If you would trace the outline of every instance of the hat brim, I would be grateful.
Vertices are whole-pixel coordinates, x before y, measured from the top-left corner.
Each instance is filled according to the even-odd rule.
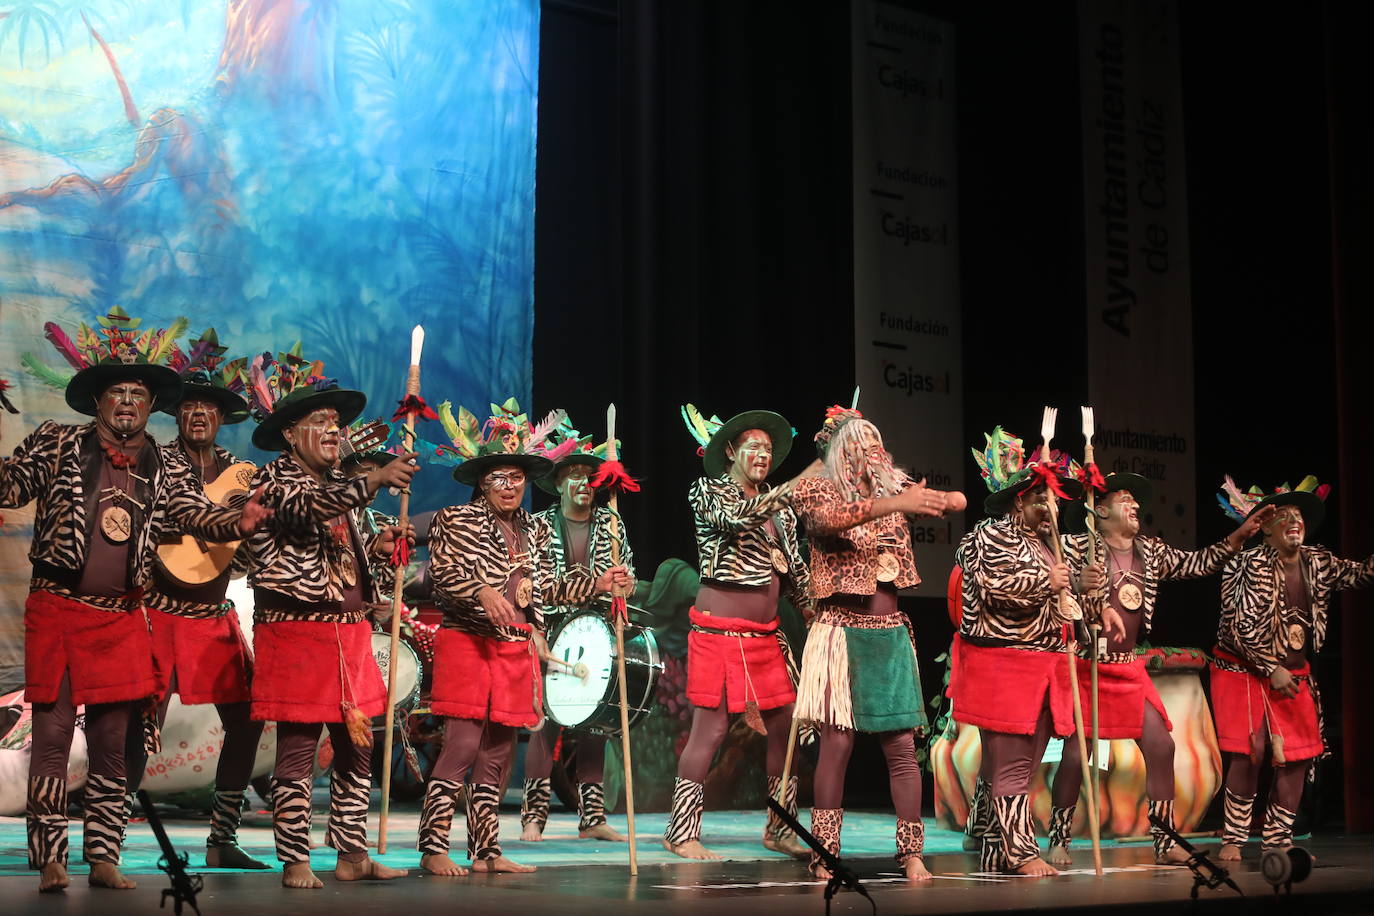
[[[1000,517],[1008,511],[1017,495],[1030,489],[1037,485],[1038,478],[1029,476],[989,495],[985,498],[984,505],[985,513],[990,516]],[[1083,494],[1083,485],[1076,480],[1060,477],[1060,485],[1071,500],[1079,500]]]
[[[339,412],[338,422],[341,428],[347,426],[361,414],[366,405],[366,397],[362,392],[348,389],[333,388],[313,393],[276,410],[261,422],[252,435],[252,445],[265,451],[288,451],[290,447],[283,434],[285,429],[304,416],[317,409],[333,407]]]
[[[181,395],[163,411],[174,416],[179,406],[187,400],[194,398],[207,400],[215,403],[221,410],[221,425],[232,425],[245,421],[249,416],[249,407],[246,400],[234,392],[218,386],[184,383]]]
[[[1314,493],[1303,491],[1288,491],[1290,492],[1272,494],[1264,498],[1251,510],[1251,514],[1267,506],[1283,506],[1292,505],[1297,506],[1302,514],[1305,526],[1308,530],[1316,529],[1324,519],[1325,507],[1324,502]]]
[[[152,411],[162,411],[180,398],[183,386],[180,376],[169,367],[145,363],[122,363],[112,362],[98,364],[78,371],[67,384],[65,391],[65,401],[71,409],[84,415],[93,416],[97,414],[97,398],[112,385],[126,381],[139,381],[148,386],[153,395]]]
[[[1112,473],[1104,478],[1107,492],[1129,491],[1140,505],[1150,505],[1153,500],[1153,484],[1146,478],[1137,474],[1128,472]]]
[[[594,471],[604,463],[605,459],[598,456],[586,453],[576,453],[564,457],[553,463],[548,473],[535,480],[536,487],[551,495],[558,495],[557,480],[558,474],[563,468],[578,465],[584,465],[590,467]]]
[[[538,479],[548,473],[553,463],[546,458],[540,456],[521,454],[490,454],[465,461],[454,469],[453,478],[458,482],[475,488],[478,482],[487,471],[496,466],[515,466],[525,470],[528,478]]]
[[[341,468],[348,468],[364,462],[371,461],[383,467],[402,456],[383,450],[370,450],[351,453],[340,460]]]
[[[772,442],[772,460],[770,471],[780,466],[789,454],[793,439],[792,426],[785,418],[775,412],[764,410],[750,410],[736,415],[725,422],[713,436],[704,450],[703,462],[707,474],[713,478],[725,474],[730,462],[726,455],[726,448],[742,433],[751,429],[761,429],[769,435]]]

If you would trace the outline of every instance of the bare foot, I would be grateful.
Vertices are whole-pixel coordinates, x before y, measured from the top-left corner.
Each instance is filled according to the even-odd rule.
[[[421,868],[435,875],[449,877],[467,876],[468,872],[466,868],[453,861],[448,854],[424,854],[421,859]]]
[[[908,880],[917,881],[929,881],[933,880],[931,873],[927,869],[921,856],[917,855],[907,859],[904,866]]]
[[[523,826],[520,840],[526,842],[538,842],[542,841],[542,829],[537,822],[531,822]]]
[[[44,865],[40,872],[40,893],[45,892],[53,893],[63,891],[69,886],[70,882],[67,870],[64,864],[59,862],[52,862]]]
[[[285,864],[282,875],[282,885],[287,888],[302,889],[318,889],[323,888],[323,883],[312,871],[308,862]]]
[[[117,866],[112,863],[102,862],[92,863],[88,879],[89,885],[93,887],[102,887],[112,889],[134,889],[137,883],[121,874]]]
[[[663,844],[665,849],[674,854],[684,858],[703,860],[723,860],[723,856],[712,852],[701,844],[700,840],[693,840],[680,844],[672,844],[665,840]]]
[[[1177,845],[1173,845],[1167,850],[1163,856],[1156,856],[1156,864],[1163,865],[1186,865],[1189,858],[1189,854]]]
[[[370,880],[390,880],[405,876],[409,873],[405,870],[391,868],[374,860],[369,857],[357,862],[350,862],[340,859],[337,863],[334,873],[336,880],[343,881]]]
[[[579,829],[579,838],[613,842],[627,842],[627,837],[619,833],[607,824],[602,824],[583,830]]]
[[[1072,865],[1072,858],[1067,847],[1054,845],[1048,847],[1046,858],[1050,865],[1060,868],[1068,867]]]
[[[1217,858],[1222,861],[1240,861],[1242,857],[1241,854],[1241,847],[1235,844],[1226,843],[1222,845]]]
[[[1013,873],[1029,876],[1042,877],[1055,876],[1059,874],[1058,870],[1040,858],[1036,858],[1029,862],[1012,869]]]
[[[808,859],[811,853],[810,849],[802,844],[793,836],[789,835],[781,837],[776,837],[765,834],[762,845],[767,849],[787,855],[797,859]]]
[[[255,859],[250,856],[237,845],[219,846],[206,846],[205,865],[212,868],[229,868],[262,870],[271,868],[270,864]]]
[[[831,874],[828,869],[822,864],[817,864],[809,869],[816,879],[828,881],[831,878]]]
[[[471,870],[475,873],[528,873],[536,871],[536,867],[516,863],[503,855],[489,859],[478,859],[474,861]]]

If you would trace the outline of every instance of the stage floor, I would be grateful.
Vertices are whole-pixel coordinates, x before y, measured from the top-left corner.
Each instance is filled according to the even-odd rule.
[[[824,912],[823,883],[809,879],[802,865],[764,850],[756,841],[762,821],[757,812],[707,812],[703,842],[732,858],[724,862],[690,863],[667,854],[659,843],[665,814],[639,817],[639,876],[628,878],[624,846],[577,840],[573,815],[554,813],[544,843],[520,843],[518,818],[508,813],[501,817],[507,855],[540,868],[533,874],[444,879],[420,874],[413,846],[418,813],[412,809],[395,812],[386,862],[413,869],[410,876],[393,882],[342,884],[331,879],[332,850],[319,848],[313,861],[326,886],[318,891],[285,891],[278,872],[234,872],[199,868],[205,822],[176,818],[168,824],[174,839],[206,881],[199,903],[202,914],[263,912],[320,913],[389,913],[458,907],[465,913],[667,913],[755,916]],[[926,862],[936,877],[930,884],[912,886],[897,874],[891,855],[893,819],[888,815],[846,812],[845,859],[865,881],[880,914],[1128,909],[1187,906],[1193,878],[1187,869],[1154,867],[1149,844],[1104,844],[1104,878],[1093,876],[1088,849],[1075,847],[1080,866],[1050,880],[978,874],[977,856],[960,851],[961,835],[931,828]],[[1252,843],[1242,864],[1231,872],[1246,896],[1228,889],[1200,891],[1200,910],[1374,913],[1374,837],[1331,836],[1299,841],[1317,857],[1317,870],[1287,898],[1276,898],[1259,871],[1258,850]],[[168,880],[155,870],[155,846],[147,824],[133,823],[126,848],[126,870],[141,882],[133,892],[95,891],[85,885],[85,866],[73,863],[73,887],[63,895],[39,896],[34,875],[25,870],[23,820],[3,817],[0,826],[0,912],[11,913],[119,913],[155,911]],[[265,811],[250,812],[243,838],[247,849],[271,860]],[[868,902],[848,890],[835,897],[834,913],[862,915],[871,912]],[[80,824],[72,823],[72,849],[79,849]],[[324,816],[317,809],[315,837],[321,839]],[[463,830],[454,830],[460,853]],[[624,817],[611,821],[623,831]]]

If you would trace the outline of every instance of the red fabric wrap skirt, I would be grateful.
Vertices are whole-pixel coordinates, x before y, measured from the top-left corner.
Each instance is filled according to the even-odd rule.
[[[760,710],[779,708],[795,702],[796,694],[777,635],[779,623],[777,617],[766,623],[699,613],[694,606],[689,613],[691,625],[717,631],[760,634],[756,636],[739,636],[718,632],[704,633],[694,629],[688,633],[687,669],[687,697],[693,705],[709,709],[718,708],[724,699],[729,713],[742,713],[748,701],[756,701]]]
[[[344,722],[342,703],[346,699],[371,718],[383,714],[386,703],[386,686],[371,650],[371,629],[367,622],[339,623],[316,621],[288,621],[254,624],[254,666],[251,687],[252,719],[311,723]]]
[[[150,608],[149,612],[155,661],[163,683],[171,685],[175,672],[175,689],[183,704],[222,704],[250,701],[249,677],[251,670],[251,655],[238,623],[237,615],[232,611],[216,618],[187,618]]]
[[[1075,732],[1066,655],[1060,652],[977,646],[956,635],[952,652],[953,663],[948,693],[952,702],[952,715],[956,721],[1000,733],[1033,735],[1048,698],[1055,734],[1062,737]]]
[[[55,703],[63,676],[69,675],[72,700],[75,705],[127,702],[159,695],[163,687],[154,665],[152,643],[144,610],[114,611],[95,608],[80,601],[41,590],[31,592],[25,604],[25,700],[31,703]]]
[[[1138,739],[1142,736],[1145,707],[1147,703],[1158,711],[1166,726],[1172,731],[1172,725],[1156,688],[1147,671],[1144,657],[1130,663],[1098,664],[1098,718],[1101,739]],[[1084,718],[1085,734],[1091,737],[1091,661],[1080,657],[1077,661],[1079,686]]]
[[[1211,667],[1211,697],[1219,748],[1224,752],[1250,754],[1251,736],[1264,733],[1266,724],[1270,735],[1282,735],[1284,759],[1289,763],[1318,757],[1324,751],[1315,701],[1310,686],[1310,664],[1290,673],[1305,678],[1298,683],[1299,693],[1293,698],[1286,697],[1271,688],[1267,677]],[[1234,665],[1243,664],[1239,658],[1219,648],[1214,648],[1214,655]]]
[[[529,728],[537,725],[542,717],[542,702],[540,669],[532,640],[511,641],[499,640],[441,627],[436,636],[430,709],[437,715]],[[516,624],[520,629],[529,630],[529,625]]]

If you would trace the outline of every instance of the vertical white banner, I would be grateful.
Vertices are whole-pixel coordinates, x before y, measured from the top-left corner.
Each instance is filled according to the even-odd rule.
[[[1150,478],[1156,489],[1151,503],[1142,509],[1142,529],[1183,547],[1195,544],[1197,503],[1194,444],[1194,395],[1188,223],[1176,5],[1170,0],[1079,0],[1080,68],[1083,126],[1087,325],[1090,403],[1096,408],[1096,454],[1103,472],[1128,471]]]
[[[962,426],[963,396],[959,294],[953,25],[876,0],[852,0],[854,311],[856,382],[861,388],[860,410],[877,424],[897,463],[942,490],[962,490],[966,448]],[[912,528],[917,563],[923,579],[915,594],[942,597],[965,519],[957,514],[947,519],[917,519]]]

